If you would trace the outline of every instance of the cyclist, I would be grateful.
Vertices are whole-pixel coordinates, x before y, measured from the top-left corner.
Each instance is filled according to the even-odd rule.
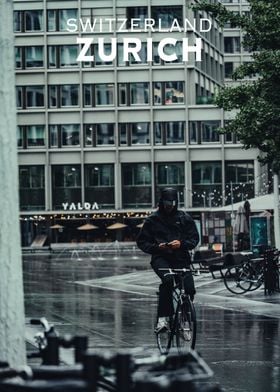
[[[191,261],[190,256],[188,251],[196,247],[199,241],[199,235],[193,219],[186,213],[177,209],[178,201],[177,190],[173,188],[169,187],[162,190],[157,211],[146,219],[137,239],[137,246],[144,252],[152,255],[151,262],[151,266],[162,282],[159,289],[158,323],[155,330],[156,333],[168,328],[168,322],[169,318],[173,313],[173,303],[172,299],[173,279],[172,275],[165,275],[167,271],[161,271],[160,268],[181,268],[188,267]],[[185,276],[185,290],[193,299],[195,292],[194,281],[191,273]]]

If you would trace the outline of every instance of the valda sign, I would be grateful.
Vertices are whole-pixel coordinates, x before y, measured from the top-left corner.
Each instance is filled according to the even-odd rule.
[[[98,204],[96,202],[92,203],[86,202],[82,203],[80,202],[76,203],[72,202],[73,203],[64,202],[63,204],[62,202],[63,210],[66,211],[71,211],[94,210],[98,210],[99,208]]]

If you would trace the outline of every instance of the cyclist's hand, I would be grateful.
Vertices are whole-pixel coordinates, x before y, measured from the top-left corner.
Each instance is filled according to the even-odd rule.
[[[168,249],[168,247],[167,243],[161,243],[158,245],[160,249]]]
[[[179,249],[181,246],[181,241],[177,240],[172,240],[174,241],[169,242],[168,246],[172,249]]]

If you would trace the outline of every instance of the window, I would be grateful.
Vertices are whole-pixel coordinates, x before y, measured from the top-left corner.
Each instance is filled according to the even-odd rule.
[[[113,106],[114,104],[114,84],[95,84],[97,85],[90,84],[86,84],[84,85],[83,86],[83,106],[85,107],[102,106]]]
[[[32,166],[19,166],[19,192],[20,206],[20,210],[45,210],[45,185],[44,166],[38,165]]]
[[[52,193],[53,209],[59,210],[63,209],[62,203],[76,203],[81,202],[81,167],[78,165],[52,165]]]
[[[77,67],[79,63],[75,62],[78,55],[78,49],[77,45],[51,45],[53,46],[48,46],[48,68],[66,68]]]
[[[153,93],[154,105],[167,105],[180,104],[184,103],[185,99],[184,98],[184,82],[177,82],[173,81],[175,82],[157,82],[153,83]]]
[[[85,199],[92,202],[96,202],[100,208],[106,208],[110,207],[113,208],[115,203],[114,190],[114,164],[85,164]]]
[[[136,83],[122,83],[118,84],[118,96],[119,106],[145,105],[149,104],[149,83],[145,82],[138,82]]]
[[[31,125],[33,126],[28,126],[26,127],[27,147],[38,147],[45,146],[45,126],[43,125]]]
[[[151,165],[147,163],[123,163],[122,166],[122,198],[123,208],[140,208],[147,207],[151,206],[152,201],[151,198]]]
[[[95,66],[110,66],[114,63],[111,61],[105,61],[102,59],[101,58],[99,52],[100,48],[98,45],[94,45],[94,62]],[[114,46],[108,43],[104,43],[104,55],[106,56],[110,56],[112,52]]]
[[[30,108],[39,108],[44,107],[44,86],[37,86],[33,85],[35,86],[17,86],[16,88],[17,108],[23,109]]]
[[[50,32],[55,31],[67,31],[68,26],[67,25],[67,20],[72,19],[77,19],[78,15],[78,13],[76,9],[63,9],[57,10],[49,9],[47,12],[47,25],[48,29],[46,29]]]
[[[114,103],[114,85],[112,84],[96,84],[95,87],[95,98],[96,106],[102,106],[113,105]]]
[[[21,69],[44,67],[43,52],[43,46],[32,46],[28,47],[15,47],[15,65],[16,69]]]
[[[233,196],[233,201],[234,203],[248,199],[253,198],[254,196],[254,161],[227,161],[225,164],[225,183],[226,181],[225,192],[226,204],[231,204],[231,199]],[[230,193],[232,188],[233,194]]]
[[[130,83],[130,101],[131,105],[143,105],[149,104],[149,84],[147,83]]]
[[[122,145],[129,145],[127,146],[135,145],[139,145],[150,144],[150,123],[146,122],[140,122],[138,123],[122,123],[118,124],[119,126],[119,144]]]
[[[43,31],[43,11],[41,10],[26,10],[24,11],[14,11],[13,15],[14,21],[14,32],[34,32]]]
[[[131,53],[128,54],[128,61],[124,61],[123,55],[124,57],[123,48],[123,44],[121,43],[118,44],[118,49],[117,56],[118,66],[130,66],[135,65],[139,66],[146,65],[148,61],[147,60],[147,45],[144,41],[143,43],[142,41],[140,50],[138,52],[138,56],[140,57],[140,61],[137,61]]]
[[[49,108],[59,108],[66,107],[79,106],[79,85],[49,85]]]
[[[175,46],[170,44],[168,44],[164,46],[164,53],[169,56],[175,54],[177,58],[175,60],[171,61],[164,61],[159,55],[158,51],[158,47],[159,43],[157,42],[153,42],[153,65],[157,65],[182,63],[183,59],[182,54],[182,42],[178,40]]]
[[[144,28],[145,26],[145,19],[149,18],[148,17],[148,7],[128,7],[126,8],[127,16],[127,28],[129,29],[131,26],[131,19],[136,19],[134,22],[134,27],[137,23],[137,29]]]
[[[233,73],[234,65],[233,67],[233,62],[225,62],[224,65],[224,77],[227,78],[231,78]]]
[[[224,49],[225,53],[239,53],[240,51],[240,37],[225,37],[224,40]]]
[[[177,121],[179,122],[155,122],[154,125],[154,141],[156,145],[164,145],[180,143],[184,143],[185,141],[185,123],[181,121]]]
[[[155,163],[155,181],[156,189],[155,187],[156,195],[156,200],[159,200],[160,196],[160,192],[162,188],[169,186],[175,187],[178,191],[179,200],[182,205],[184,204],[184,186],[185,182],[184,173],[184,162],[178,163],[173,163],[167,162],[165,163]]]
[[[78,124],[63,124],[61,125],[50,125],[49,128],[49,137],[50,147],[53,148],[63,148],[79,146],[80,144],[80,125]]]
[[[169,28],[171,27],[174,20],[176,18],[180,26],[182,26],[183,18],[183,10],[181,6],[152,6],[151,9],[151,16],[155,21],[155,27],[158,28]]]
[[[85,124],[84,127],[84,136],[85,138],[84,143],[85,147],[91,147],[106,146],[114,145],[115,143],[115,132],[114,130],[115,128],[113,123],[103,123],[101,124]]]
[[[190,144],[212,143],[216,143],[220,141],[220,135],[217,129],[221,126],[220,121],[212,120],[208,120],[210,121],[193,121],[189,122],[189,140]]]
[[[208,162],[192,162],[192,183],[193,203],[193,207],[197,207],[201,206],[205,207],[218,206],[222,205],[222,187],[221,162]]]

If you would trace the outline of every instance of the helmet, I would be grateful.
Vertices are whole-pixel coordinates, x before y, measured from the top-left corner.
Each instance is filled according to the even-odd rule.
[[[164,211],[169,214],[169,213],[174,212],[177,210],[178,202],[178,196],[176,188],[168,187],[163,189],[162,188],[161,195],[159,202],[159,207],[161,211]]]

